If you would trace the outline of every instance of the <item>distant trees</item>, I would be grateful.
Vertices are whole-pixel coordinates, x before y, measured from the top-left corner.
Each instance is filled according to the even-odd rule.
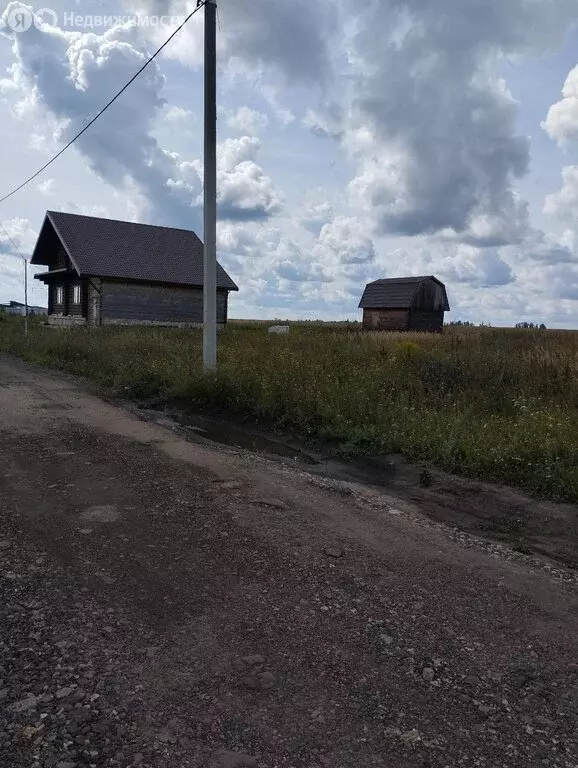
[[[453,321],[446,324],[451,327],[485,327],[492,328],[491,323],[487,323],[483,322],[479,323],[475,323],[468,321],[457,320],[459,321]],[[547,328],[544,323],[541,324],[523,321],[515,324],[515,329],[533,329],[546,330]]]
[[[491,327],[491,324],[482,322],[478,324],[468,321],[457,320],[459,321],[452,321],[446,324],[455,327]]]

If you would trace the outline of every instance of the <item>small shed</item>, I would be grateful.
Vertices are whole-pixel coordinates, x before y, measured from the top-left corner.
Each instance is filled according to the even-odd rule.
[[[434,276],[409,277],[381,279],[369,283],[366,287],[359,306],[363,311],[363,327],[367,330],[386,331],[409,331],[442,332],[444,321],[444,313],[450,309],[445,285]]]

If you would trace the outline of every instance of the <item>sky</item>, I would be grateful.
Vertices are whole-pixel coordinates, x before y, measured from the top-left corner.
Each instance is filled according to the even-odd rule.
[[[220,0],[218,7],[218,259],[241,289],[230,300],[232,318],[359,319],[358,303],[366,283],[377,278],[432,274],[446,283],[452,310],[446,319],[509,325],[525,320],[578,330],[578,3],[574,0],[267,0]],[[98,122],[36,180],[0,205],[0,221],[25,257],[30,257],[47,209],[194,229],[202,238],[203,16],[202,9]],[[193,0],[46,0],[50,7],[11,1],[0,13],[0,198],[24,181],[77,133],[136,71],[196,5]],[[0,302],[23,299],[23,262],[0,227]],[[30,302],[46,305],[45,287],[31,279]]]

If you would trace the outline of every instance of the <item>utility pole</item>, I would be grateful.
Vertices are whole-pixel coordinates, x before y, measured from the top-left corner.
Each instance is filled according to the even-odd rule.
[[[204,47],[204,165],[204,290],[203,297],[204,319],[203,344],[203,364],[206,372],[215,372],[217,365],[217,280],[216,257],[217,183],[216,152],[217,143],[216,70],[216,0],[205,0],[204,6],[205,18]]]
[[[24,276],[25,298],[25,319],[24,323],[25,329],[25,336],[28,337],[28,282],[28,264],[27,260],[23,256],[24,270]]]

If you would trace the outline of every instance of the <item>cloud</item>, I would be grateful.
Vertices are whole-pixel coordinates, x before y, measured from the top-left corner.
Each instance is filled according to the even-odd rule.
[[[549,109],[547,118],[541,125],[551,138],[562,147],[567,147],[573,142],[578,140],[578,65],[569,74],[563,87],[563,98]]]
[[[24,300],[24,264],[22,256],[29,261],[38,234],[32,228],[29,220],[21,217],[16,217],[3,222],[6,232],[0,228],[0,302],[7,302],[11,300]],[[45,304],[45,289],[37,285],[32,278],[32,268],[28,267],[29,299],[31,303]],[[11,237],[17,247],[10,241]]]
[[[509,219],[519,214],[511,184],[527,172],[529,161],[529,141],[515,134],[516,106],[504,87],[485,79],[468,82],[467,77],[474,78],[474,72],[453,71],[453,66],[441,52],[433,51],[431,40],[420,56],[427,58],[430,66],[408,78],[409,61],[399,61],[396,55],[380,69],[381,94],[375,82],[365,85],[366,95],[356,98],[354,106],[362,122],[368,121],[373,139],[371,152],[365,153],[362,146],[361,172],[351,183],[351,192],[374,217],[377,232],[412,236],[450,230],[475,239],[473,224],[477,219],[494,220],[492,228],[500,230]],[[415,55],[420,57],[417,39],[405,54],[408,59]]]
[[[336,217],[334,220],[322,227],[314,252],[320,257],[321,261],[339,265],[372,264],[375,260],[376,255],[373,241],[365,232],[363,226],[359,220],[349,217]]]
[[[272,181],[254,161],[260,146],[259,140],[255,137],[244,136],[239,139],[228,139],[219,146],[218,157],[218,195],[219,215],[225,219],[238,220],[255,220],[268,218],[281,210],[283,203],[282,193],[274,186]]]
[[[246,106],[242,106],[234,112],[230,113],[227,118],[227,125],[231,128],[242,133],[246,133],[254,135],[269,125],[269,120],[266,114],[253,110]]]
[[[495,288],[508,285],[516,280],[513,270],[505,259],[501,249],[480,248],[466,244],[458,245],[432,241],[425,238],[418,238],[407,242],[405,246],[393,252],[387,252],[377,258],[383,276],[397,277],[402,276],[434,275],[448,284],[457,286],[460,294],[465,288],[477,289]]]
[[[146,60],[147,53],[138,40],[138,30],[132,25],[109,28],[103,35],[70,33],[51,27],[31,28],[25,34],[13,36],[13,50],[17,60],[12,69],[12,82],[21,92],[20,113],[46,116],[46,133],[55,132],[59,143],[68,142],[118,89],[119,83],[127,81]],[[179,224],[191,217],[190,208],[193,200],[166,186],[173,173],[174,165],[171,156],[165,153],[151,134],[155,118],[165,103],[161,95],[164,80],[154,62],[108,111],[74,144],[96,174],[115,187],[122,187],[127,179],[132,179],[144,195],[150,206],[150,215],[167,224]]]
[[[170,122],[179,124],[196,122],[196,117],[192,111],[176,106],[171,106],[166,109],[164,118]]]
[[[279,91],[275,86],[268,84],[264,84],[261,89],[262,94],[268,103],[278,123],[285,128],[295,122],[296,118],[293,112],[285,106],[282,106],[279,99]]]
[[[324,1],[294,0],[289,4],[275,0],[262,0],[256,4],[253,0],[222,0],[219,4],[220,30],[218,45],[220,60],[245,71],[249,78],[253,79],[272,70],[287,83],[301,83],[316,85],[330,77],[329,32],[334,26],[334,12]],[[169,49],[168,54],[195,65],[202,63],[202,13],[197,15]],[[141,0],[140,5],[144,11],[156,14],[181,14],[193,8],[193,3],[187,0]]]
[[[46,134],[55,133],[60,144],[73,137],[118,89],[118,84],[127,81],[148,57],[134,24],[109,28],[103,35],[70,33],[52,27],[32,28],[25,34],[13,36],[13,49],[16,59],[9,80],[0,82],[0,87],[22,97],[15,108],[18,115],[44,116]],[[162,224],[190,227],[202,232],[202,218],[200,214],[202,175],[199,161],[188,161],[160,146],[153,134],[155,122],[166,104],[161,94],[164,82],[157,65],[153,62],[123,95],[75,144],[97,176],[117,188],[134,186],[147,206],[140,216]],[[255,160],[259,145],[258,140],[243,137],[234,143],[225,141],[219,148],[219,181],[221,214],[227,218],[264,219],[281,207],[281,196]],[[186,111],[173,108],[169,112],[169,119],[180,120],[187,118]]]
[[[563,182],[562,187],[558,192],[548,195],[545,200],[544,211],[546,214],[567,222],[573,225],[578,229],[577,212],[578,214],[578,166],[565,166],[562,171],[562,176]]]
[[[470,244],[491,245],[520,240],[527,225],[527,211],[514,194],[514,183],[528,172],[530,152],[529,139],[517,132],[517,105],[500,76],[500,65],[505,56],[544,52],[559,44],[571,23],[578,19],[578,6],[569,0],[532,2],[525,0],[473,0],[467,3],[451,0],[429,3],[420,0],[363,0],[355,17],[348,2],[340,3],[348,66],[323,110],[307,114],[306,123],[316,132],[336,138],[359,167],[350,187],[352,201],[373,218],[377,234],[413,236],[451,231]]]
[[[30,256],[34,247],[36,239],[36,233],[32,228],[29,220],[25,218],[16,217],[3,222],[4,229],[0,228],[0,249],[2,253],[14,256],[20,258],[21,253],[25,258]],[[14,245],[11,241],[14,241]]]
[[[312,190],[308,190],[305,195],[300,218],[301,225],[308,231],[317,236],[320,234],[322,227],[333,219],[334,215],[334,211],[332,203],[327,198],[327,192],[321,188]]]
[[[570,232],[565,233],[564,237],[558,238],[549,233],[544,233],[539,230],[530,230],[526,239],[522,246],[513,250],[516,252],[519,259],[538,262],[545,264],[557,264],[578,263],[578,254],[575,249]]]
[[[460,245],[454,255],[446,257],[440,264],[438,271],[443,278],[451,282],[463,283],[480,288],[484,288],[508,285],[515,281],[515,277],[509,265],[503,260],[495,249],[480,249],[467,245]]]
[[[40,193],[44,195],[51,196],[54,192],[55,185],[56,183],[54,178],[50,178],[37,184],[37,188]]]

